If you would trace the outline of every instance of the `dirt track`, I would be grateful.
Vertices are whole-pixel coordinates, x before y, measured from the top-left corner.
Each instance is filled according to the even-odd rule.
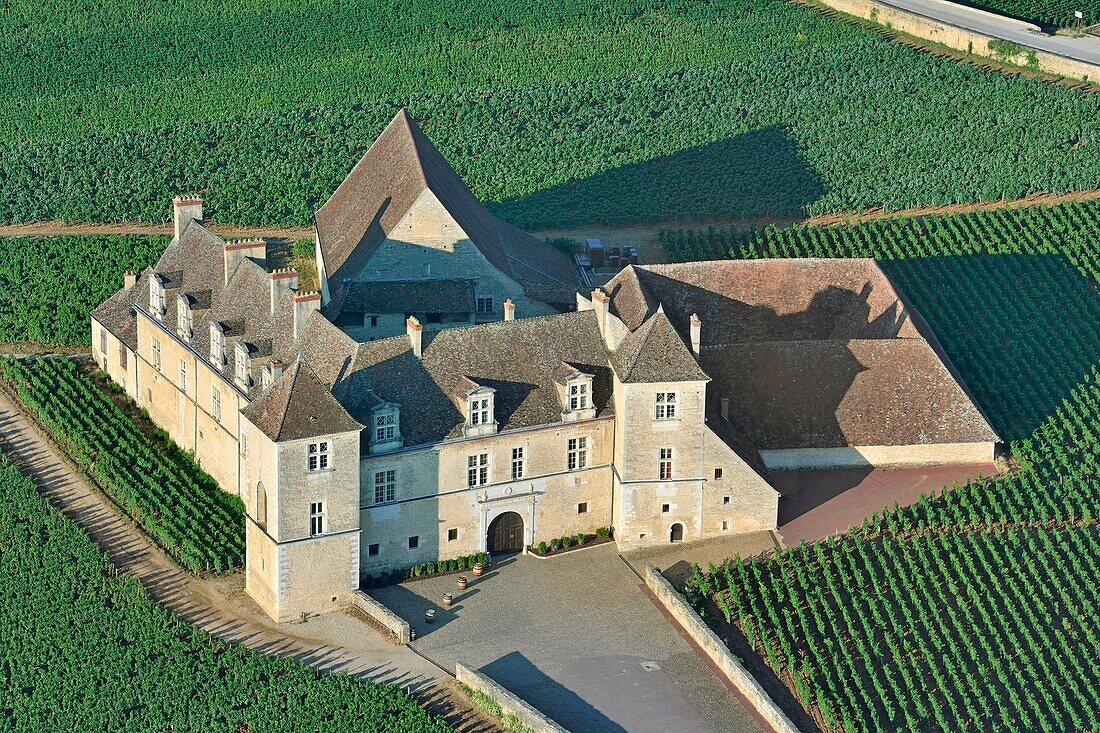
[[[786,225],[799,223],[828,226],[873,220],[922,215],[942,215],[994,210],[1009,207],[1023,207],[1100,199],[1100,188],[1064,194],[1037,194],[1024,198],[918,208],[889,212],[878,209],[855,212],[841,212],[804,218],[800,217],[753,219],[719,219],[694,222],[673,221],[622,227],[611,227],[600,225],[535,230],[530,233],[538,237],[565,237],[578,240],[594,236],[609,244],[632,245],[642,248],[642,260],[646,262],[663,262],[663,252],[658,242],[659,232],[666,229],[713,226],[717,228],[760,228],[769,224]],[[0,225],[0,237],[118,234],[150,235],[154,234],[171,235],[172,224],[116,223],[67,223],[58,221]],[[220,236],[233,239],[261,237],[292,241],[303,238],[314,239],[312,227],[247,227],[209,222],[207,226]]]

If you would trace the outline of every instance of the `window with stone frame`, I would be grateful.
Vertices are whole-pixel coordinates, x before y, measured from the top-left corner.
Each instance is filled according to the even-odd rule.
[[[100,350],[104,357],[105,361],[108,349],[108,333],[107,329],[100,327]]]
[[[525,474],[525,447],[520,446],[512,448],[511,461],[511,474],[512,480],[522,479]]]
[[[374,504],[380,504],[395,501],[396,493],[396,474],[395,470],[389,469],[374,472]]]
[[[179,382],[180,390],[186,393],[188,386],[188,376],[187,363],[185,359],[181,359],[179,363]]]
[[[120,368],[124,370],[128,368],[128,356],[127,349],[124,343],[120,342],[119,345],[119,358],[118,360]]]
[[[183,297],[180,297],[177,301],[177,332],[186,341],[191,338],[193,330],[193,321],[192,310]]]
[[[489,470],[490,466],[488,453],[480,453],[468,455],[468,487],[474,488],[484,486],[489,483]]]
[[[673,476],[673,448],[659,448],[659,480],[671,480]]]
[[[153,274],[149,279],[150,308],[155,316],[162,320],[165,309],[164,296],[164,288],[157,275]]]
[[[655,402],[655,419],[660,420],[671,420],[676,418],[677,392],[657,392]]]
[[[587,437],[568,438],[567,447],[567,468],[571,471],[583,469],[587,467],[588,449],[588,444]]]
[[[310,502],[310,509],[309,520],[310,518],[309,530],[310,536],[318,536],[324,534],[325,530],[325,514],[323,502]]]
[[[155,370],[162,373],[162,355],[160,342],[157,338],[153,337],[151,339],[151,351],[152,365]]]
[[[379,443],[391,441],[396,439],[398,435],[398,418],[395,411],[385,411],[375,415],[374,424],[374,440]]]
[[[221,422],[222,420],[222,397],[220,389],[217,387],[212,385],[211,390],[211,409],[212,415],[216,421]]]
[[[475,426],[488,424],[492,422],[492,396],[476,396],[469,399],[469,407],[470,425]]]
[[[480,314],[490,314],[494,312],[494,298],[491,296],[478,296],[476,300],[476,312]]]
[[[224,350],[225,344],[224,335],[217,323],[210,323],[210,360],[219,370],[225,363],[225,355]]]
[[[585,379],[571,382],[568,387],[568,402],[570,411],[576,411],[588,409],[590,405],[590,394],[591,384],[590,380]]]
[[[314,472],[328,470],[330,463],[330,442],[326,440],[309,443],[307,451],[307,468],[309,472]]]

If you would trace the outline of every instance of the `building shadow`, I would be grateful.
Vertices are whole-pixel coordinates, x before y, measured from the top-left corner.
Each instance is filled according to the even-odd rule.
[[[1003,441],[1025,438],[1041,425],[1100,360],[1100,301],[1097,283],[1085,276],[1063,256],[1051,254],[949,256],[886,261],[880,265],[928,323],[947,356]]]
[[[695,221],[798,216],[827,192],[821,177],[802,157],[792,136],[785,126],[771,126],[614,169],[490,205],[492,213],[523,228],[543,228],[597,224],[616,226],[672,221]]]
[[[576,733],[627,733],[624,728],[607,717],[574,692],[543,673],[523,653],[511,652],[480,668],[481,672],[509,690],[567,729]]]

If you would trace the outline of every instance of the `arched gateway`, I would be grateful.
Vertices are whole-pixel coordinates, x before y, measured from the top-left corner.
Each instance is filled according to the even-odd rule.
[[[521,515],[515,512],[506,512],[493,519],[489,526],[487,534],[487,548],[489,552],[498,553],[516,552],[523,550],[524,527]]]

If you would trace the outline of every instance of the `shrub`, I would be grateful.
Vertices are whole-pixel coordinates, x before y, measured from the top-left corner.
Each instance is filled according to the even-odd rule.
[[[610,528],[606,527],[601,527],[596,530],[596,539],[600,541],[606,540],[610,538]]]
[[[550,549],[548,543],[545,541],[539,541],[537,548],[537,552],[544,555],[548,553],[549,549]]]
[[[551,550],[554,551],[560,550],[562,547],[562,543],[560,539],[553,539],[550,544]]]

